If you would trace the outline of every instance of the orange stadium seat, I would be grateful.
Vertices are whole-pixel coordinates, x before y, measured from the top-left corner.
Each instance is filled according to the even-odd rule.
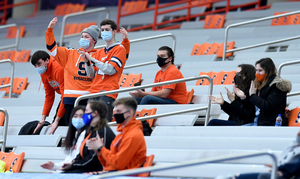
[[[220,46],[220,48],[218,48],[217,53],[216,53],[220,59],[223,55],[224,45],[224,44],[223,42]],[[233,49],[235,44],[235,41],[231,42],[227,42],[227,50]],[[226,57],[232,56],[233,55],[232,51],[231,53],[226,53]]]
[[[141,81],[142,73],[138,74],[134,74],[130,73],[127,77],[125,81],[122,86],[123,87],[133,87],[135,83],[139,82]]]
[[[207,75],[212,78],[213,82],[216,76],[217,76],[217,72],[216,72],[211,71],[207,73],[205,72],[200,72],[199,76],[200,75]],[[201,85],[201,86],[205,85],[209,85],[209,81],[205,79],[201,79],[197,80],[196,86],[197,85]]]
[[[17,31],[17,27],[9,27],[7,31],[6,38],[16,38]],[[24,26],[19,26],[19,38],[20,38],[24,37],[25,33],[25,31],[26,27]]]
[[[207,15],[205,19],[204,28],[205,29],[218,28],[222,28],[224,24],[225,20],[225,16],[223,15]]]
[[[119,87],[123,87],[123,86],[125,82],[128,77],[128,75],[122,74],[119,81]]]
[[[18,78],[14,78],[14,81],[13,88],[12,92],[16,94],[21,94],[23,90],[25,90],[27,86],[28,77],[24,78],[22,78],[16,77]]]
[[[213,17],[215,16],[211,15],[206,15],[205,19],[204,28],[204,29],[208,29],[211,28],[211,24],[213,23]]]
[[[297,108],[292,109],[290,113],[290,115],[288,121],[288,126],[299,127],[300,125],[300,107],[295,107]]]
[[[14,174],[15,173],[19,173],[21,169],[23,161],[25,154],[23,151],[21,154],[16,154],[13,152],[8,153],[2,152],[0,152],[0,156],[1,160],[5,162],[6,164],[6,171],[12,170]]]
[[[4,124],[5,116],[3,112],[0,112],[0,126],[3,126]]]
[[[284,16],[286,17],[283,17],[272,19],[272,23],[271,24],[272,26],[283,25],[288,25],[289,23],[288,18],[289,20],[289,16]],[[274,15],[278,15],[283,14],[288,12],[275,12]]]
[[[129,9],[130,2],[127,1],[123,4],[122,8],[121,12],[122,10],[122,13],[127,13],[128,11],[128,7]]]
[[[156,114],[157,108],[147,109],[144,108],[144,110],[143,108],[139,114],[139,117],[150,116]],[[154,123],[154,119],[148,119],[150,120],[146,120],[149,124],[150,127],[152,127]]]
[[[153,154],[151,155],[146,157],[146,161],[144,162],[143,167],[151,167],[153,165],[154,155]],[[151,172],[147,172],[145,173],[141,173],[136,176],[140,177],[149,177],[150,173]]]
[[[32,51],[28,50],[22,50],[19,52],[15,51],[14,60],[14,62],[29,62],[30,56],[30,52]]]
[[[227,73],[228,76],[227,77],[223,83],[223,85],[230,85],[234,84],[234,78],[236,71],[232,71]]]
[[[191,54],[191,56],[196,55],[201,46],[201,44],[195,44],[193,47]]]
[[[293,14],[295,15],[291,15],[289,20],[289,24],[293,25],[298,24],[300,24],[300,14]]]
[[[198,81],[197,79],[196,86],[203,85],[204,81],[208,81],[204,79],[199,79]],[[203,72],[201,71],[199,75],[199,76],[204,75],[208,75],[209,77],[209,72]]]
[[[10,77],[3,77],[5,78],[0,78],[0,85],[10,84],[8,83],[10,83]],[[10,93],[9,92],[9,87],[5,87],[7,88],[1,88],[0,91],[6,91],[6,94]]]
[[[187,104],[191,102],[193,98],[194,93],[194,89],[192,89],[192,90],[187,92]]]

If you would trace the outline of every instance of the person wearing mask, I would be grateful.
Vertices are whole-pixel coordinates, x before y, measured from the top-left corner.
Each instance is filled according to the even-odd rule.
[[[97,157],[96,151],[88,150],[86,143],[86,141],[91,138],[95,138],[96,136],[100,136],[103,140],[103,144],[106,148],[110,149],[111,144],[115,137],[115,135],[109,126],[108,126],[106,118],[107,114],[107,109],[106,105],[103,101],[95,100],[89,100],[87,104],[85,112],[82,117],[84,124],[86,132],[85,134],[85,138],[82,142],[79,151],[79,153],[73,161],[69,163],[64,163],[62,169],[64,173],[83,173],[97,171],[102,171],[103,168]]]
[[[151,91],[147,92],[141,91],[143,90],[138,90],[134,92],[128,93],[132,96],[135,97],[139,104],[187,104],[187,91],[185,82],[180,82],[182,83],[171,84],[157,87],[153,87]],[[157,55],[157,63],[161,69],[157,73],[155,77],[154,83],[162,82],[167,81],[184,78],[182,74],[176,67],[174,64],[174,53],[171,47],[163,46],[159,48]]]
[[[118,99],[114,102],[115,112],[114,116],[118,125],[117,131],[120,132],[116,137],[111,144],[110,149],[105,145],[104,140],[100,135],[89,139],[86,144],[89,150],[96,152],[99,160],[103,166],[103,171],[109,172],[110,171],[116,171],[128,169],[138,168],[142,166],[146,159],[146,145],[142,129],[142,122],[135,120],[135,115],[137,107],[137,103],[135,99],[131,97],[127,97]]]
[[[220,97],[213,96],[209,96],[209,99],[213,102],[211,103],[220,104],[222,110],[229,115],[228,120],[214,119],[210,120],[207,126],[238,126],[246,124],[253,123],[255,116],[255,107],[249,100],[249,96],[248,92],[250,88],[251,81],[255,79],[256,70],[254,66],[249,64],[242,64],[237,67],[235,78],[234,76],[233,94],[225,87],[227,91],[227,96],[231,103],[226,102],[223,97],[222,93],[220,91]]]

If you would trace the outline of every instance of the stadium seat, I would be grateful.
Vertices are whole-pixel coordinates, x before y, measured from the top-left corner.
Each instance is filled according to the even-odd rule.
[[[23,161],[25,154],[23,151],[21,154],[16,154],[13,152],[8,153],[2,152],[0,152],[0,156],[1,160],[5,162],[6,164],[6,171],[12,170],[13,173],[19,173],[21,169]]]
[[[17,27],[9,27],[7,31],[6,38],[8,39],[12,38],[16,38],[17,31]],[[25,26],[19,26],[19,38],[20,38],[24,37],[25,33]]]
[[[139,114],[139,118],[140,117],[150,116],[156,114],[157,108],[147,109],[146,110],[145,108],[141,110]],[[146,121],[148,122],[150,127],[152,127],[154,123],[154,119],[150,119]]]
[[[194,89],[191,89],[191,91],[188,91],[187,94],[187,104],[191,102],[192,102],[193,97],[194,93]]]
[[[24,78],[21,78],[17,77],[19,78],[14,78],[14,81],[13,88],[12,92],[16,94],[21,94],[22,92],[27,86],[28,77]]]
[[[3,126],[4,124],[5,117],[4,113],[0,112],[0,126]]]
[[[144,162],[143,167],[151,167],[153,165],[154,155],[151,155],[146,157],[146,161]],[[136,176],[140,177],[149,177],[150,173],[151,172],[147,172],[145,173],[141,173]]]
[[[300,107],[295,107],[297,108],[292,109],[290,113],[289,120],[288,118],[289,123],[288,121],[288,126],[299,127],[300,125]]]
[[[216,77],[218,73],[216,72],[211,71],[207,73],[205,72],[200,72],[199,76],[200,74],[200,76],[203,75],[208,75],[214,82],[214,80]],[[209,81],[205,79],[199,79],[198,81],[197,79],[196,86],[201,85],[205,86],[203,85],[209,85]]]
[[[5,78],[0,78],[0,85],[10,84],[8,83],[10,83],[10,77],[3,77]],[[7,88],[1,88],[0,91],[6,91],[6,94],[10,93],[9,92],[9,87],[5,87]]]
[[[122,86],[123,87],[133,87],[135,83],[139,82],[141,81],[142,73],[138,74],[134,74],[130,73],[127,77],[125,81]]]
[[[285,25],[293,25],[300,24],[300,16],[299,14],[295,14],[293,15],[287,16],[273,19],[271,24],[272,26]],[[274,15],[278,15],[287,13],[289,12],[275,12]]]
[[[222,28],[224,24],[225,20],[225,16],[223,15],[207,15],[205,18],[204,30],[205,29],[218,28]]]

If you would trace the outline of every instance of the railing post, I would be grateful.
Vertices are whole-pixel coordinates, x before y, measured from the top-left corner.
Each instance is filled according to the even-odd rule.
[[[187,15],[187,21],[190,21],[191,5],[191,0],[188,0],[188,4]]]
[[[117,29],[120,29],[120,22],[121,14],[122,0],[118,0],[118,6],[117,19]]]
[[[1,59],[0,64],[3,63],[10,63],[11,65],[11,72],[10,79],[11,77],[10,82],[10,84],[9,85],[1,85],[4,86],[6,87],[7,86],[9,87],[9,98],[13,97],[12,96],[12,92],[14,79],[14,71],[15,67],[14,69],[14,63],[9,59],[5,59],[7,60],[2,60]]]
[[[227,14],[230,10],[230,0],[227,0],[226,12]]]
[[[159,7],[159,0],[155,0],[155,5],[154,14],[153,23],[152,30],[156,30],[157,18],[158,11]]]
[[[6,144],[7,135],[7,131],[9,116],[7,112],[7,111],[2,108],[0,108],[0,112],[3,112],[5,117],[4,121],[4,125],[3,128],[4,126],[3,133],[3,140],[1,150],[3,152],[5,152]]]

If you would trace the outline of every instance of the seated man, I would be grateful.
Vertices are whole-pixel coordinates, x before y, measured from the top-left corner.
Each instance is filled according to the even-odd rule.
[[[127,97],[125,98],[121,98],[116,100],[113,104],[115,111],[114,116],[118,125],[117,131],[120,132],[111,143],[110,150],[103,146],[103,137],[101,140],[98,134],[96,138],[89,139],[86,143],[89,150],[93,150],[97,152],[98,158],[103,166],[103,171],[115,171],[129,169],[138,168],[142,166],[146,159],[146,145],[144,137],[142,130],[142,126],[141,122],[135,119],[135,115],[137,107],[137,103],[135,99],[131,97]]]
[[[153,87],[151,91],[147,92],[141,91],[143,90],[138,90],[134,92],[128,93],[132,96],[135,97],[139,104],[187,104],[187,94],[186,85],[185,81],[180,83],[172,84],[157,87]],[[168,81],[183,78],[182,73],[178,70],[174,64],[174,55],[173,51],[170,47],[164,46],[159,49],[157,55],[157,62],[161,69],[157,73],[155,78],[154,83]]]
[[[45,119],[49,114],[55,99],[55,92],[62,95],[61,96],[61,101],[59,105],[58,106],[56,115],[52,124],[51,127],[49,134],[53,134],[58,126],[66,126],[64,119],[60,119],[64,116],[65,111],[63,102],[64,86],[64,71],[63,67],[58,64],[59,63],[55,61],[54,57],[50,56],[47,52],[40,50],[35,52],[32,56],[31,61],[32,64],[40,75],[45,89],[45,100],[42,115],[42,117],[35,130],[34,129],[34,133],[36,133],[37,129],[42,126],[43,123],[45,123]]]

